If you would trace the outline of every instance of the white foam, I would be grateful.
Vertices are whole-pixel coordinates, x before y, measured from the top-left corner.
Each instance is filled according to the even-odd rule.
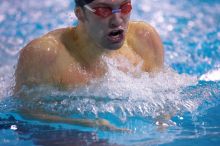
[[[103,78],[92,81],[89,85],[72,90],[62,92],[48,88],[42,87],[40,93],[43,95],[39,95],[40,99],[35,98],[33,102],[35,105],[27,104],[32,107],[43,108],[45,110],[66,114],[78,113],[82,115],[86,115],[91,114],[95,116],[104,113],[109,113],[118,117],[122,120],[126,120],[127,117],[137,116],[146,117],[146,116],[157,117],[163,114],[172,114],[181,111],[192,111],[196,109],[199,103],[192,99],[186,99],[180,94],[183,88],[197,83],[197,78],[183,74],[179,74],[167,66],[161,72],[151,75],[145,72],[141,72],[139,66],[137,67],[132,66],[127,62],[128,67],[132,70],[137,70],[136,75],[132,72],[126,73],[118,69],[115,60],[104,58],[108,67],[108,71]]]
[[[220,68],[214,70],[212,70],[204,74],[200,77],[200,80],[209,81],[220,81]]]
[[[14,70],[12,66],[6,65],[1,67],[0,68],[0,99],[2,99],[2,98],[10,96],[12,92],[12,89],[11,89],[13,85],[14,80],[13,76]]]

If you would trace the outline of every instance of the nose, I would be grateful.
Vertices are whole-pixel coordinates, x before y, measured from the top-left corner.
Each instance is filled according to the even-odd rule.
[[[121,26],[123,22],[123,20],[122,16],[120,12],[119,12],[112,14],[110,21],[110,28],[115,28]]]

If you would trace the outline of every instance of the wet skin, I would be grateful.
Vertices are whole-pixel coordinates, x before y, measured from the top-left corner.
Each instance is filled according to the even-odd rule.
[[[144,22],[135,22],[129,21],[130,13],[126,15],[120,13],[116,13],[104,19],[94,14],[87,10],[80,8],[76,8],[75,12],[79,22],[78,26],[59,29],[50,32],[43,36],[32,41],[21,50],[19,59],[15,75],[16,79],[15,94],[25,85],[29,87],[34,87],[38,85],[49,85],[64,88],[74,88],[78,86],[83,86],[87,84],[92,80],[96,78],[101,78],[108,70],[104,61],[103,62],[103,57],[112,58],[123,57],[127,59],[131,65],[136,66],[142,62],[141,69],[147,72],[154,72],[160,70],[163,66],[164,55],[163,46],[160,37],[152,26]],[[112,1],[96,0],[88,5],[92,7],[97,6],[107,6],[117,10],[123,2],[129,2],[129,0],[118,0]],[[119,61],[118,63],[119,69],[125,72],[128,72],[130,68]],[[120,31],[120,35],[114,36],[109,35],[115,31]]]
[[[92,49],[93,47],[89,41],[85,42],[79,37],[81,33],[78,27],[74,28],[66,28],[53,31],[41,37],[30,42],[26,47],[22,49],[16,71],[16,92],[20,89],[22,85],[33,86],[41,84],[46,84],[73,87],[86,84],[94,78],[101,77],[107,71],[102,59],[103,55],[110,58],[115,58],[119,56],[122,56],[128,59],[132,65],[136,66],[139,62],[143,61],[142,70],[149,72],[156,71],[163,66],[163,47],[159,37],[154,29],[149,25],[143,22],[130,22],[126,39],[122,46],[116,50],[98,49]],[[126,66],[121,66],[121,70],[130,70]]]

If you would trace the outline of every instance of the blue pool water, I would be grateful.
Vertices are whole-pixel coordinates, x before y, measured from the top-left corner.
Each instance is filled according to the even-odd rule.
[[[143,0],[133,1],[134,8],[131,20],[140,20],[148,22],[155,27],[162,38],[165,50],[165,62],[166,66],[164,70],[153,77],[149,77],[147,73],[140,72],[137,78],[123,73],[116,69],[114,65],[114,60],[106,60],[110,71],[106,76],[99,80],[84,88],[64,92],[58,91],[49,87],[42,87],[29,92],[40,91],[39,98],[34,98],[32,102],[24,101],[19,101],[12,96],[12,88],[14,84],[14,72],[19,54],[19,50],[32,39],[38,37],[51,30],[76,24],[76,19],[73,13],[74,3],[70,0],[37,1],[33,0],[2,0],[0,3],[0,146],[6,146],[41,145],[45,146],[58,145],[66,146],[70,145],[79,146],[124,146],[128,145],[141,146],[188,146],[220,146],[220,42],[220,0],[196,0],[192,1],[188,0],[183,1],[169,0]],[[113,132],[105,131],[95,128],[88,128],[60,123],[47,123],[31,119],[25,119],[17,112],[17,108],[25,106],[31,110],[38,108],[50,112],[71,117],[103,118],[107,119],[116,126],[132,130],[132,133]],[[163,121],[169,126],[163,129],[157,126],[158,116],[162,114],[173,114],[171,121]]]

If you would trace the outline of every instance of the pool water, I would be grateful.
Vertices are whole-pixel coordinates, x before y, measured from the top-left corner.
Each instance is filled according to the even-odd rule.
[[[66,146],[70,145],[79,146],[124,146],[128,145],[147,146],[183,146],[187,145],[196,146],[220,146],[220,140],[220,30],[220,2],[216,0],[209,1],[205,0],[184,1],[166,0],[161,1],[157,0],[140,0],[132,2],[134,7],[131,18],[133,20],[140,20],[148,22],[155,27],[162,38],[165,50],[165,69],[159,73],[152,77],[147,73],[142,73],[138,67],[131,68],[138,73],[134,76],[131,74],[125,74],[117,69],[115,60],[104,58],[104,60],[108,66],[109,71],[103,78],[95,80],[88,86],[68,91],[58,91],[50,87],[39,87],[27,92],[36,92],[40,93],[38,97],[33,98],[32,102],[28,101],[20,101],[12,96],[12,88],[14,84],[14,72],[18,58],[20,49],[31,40],[42,35],[51,30],[58,28],[75,25],[77,24],[76,19],[73,13],[74,4],[72,0],[67,0],[63,1],[59,0],[48,1],[20,0],[15,1],[9,0],[2,0],[0,7],[0,145],[5,146],[41,145],[45,146],[58,145]],[[22,106],[31,110],[42,109],[47,112],[62,115],[69,117],[88,118],[92,119],[99,118],[105,118],[118,127],[130,129],[132,133],[108,131],[103,131],[97,128],[91,128],[60,123],[47,123],[32,119],[24,119],[16,110]],[[170,120],[161,119],[161,115],[167,114],[173,115]],[[157,124],[160,119],[165,126],[161,127]],[[123,60],[128,66],[130,65],[125,58],[117,58]]]

